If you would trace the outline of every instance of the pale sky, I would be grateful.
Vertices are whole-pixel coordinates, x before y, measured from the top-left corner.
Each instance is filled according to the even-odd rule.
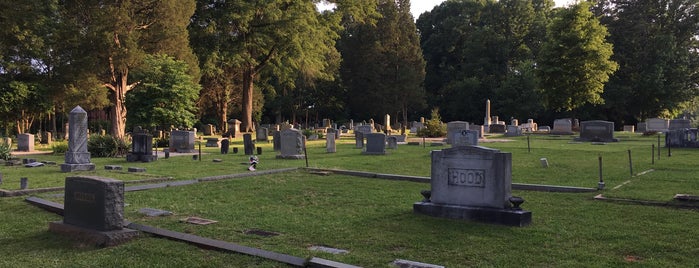
[[[411,12],[416,20],[419,16],[419,15],[427,11],[431,11],[435,6],[440,4],[446,0],[411,0]],[[572,1],[573,0],[554,0],[557,6],[563,6]]]

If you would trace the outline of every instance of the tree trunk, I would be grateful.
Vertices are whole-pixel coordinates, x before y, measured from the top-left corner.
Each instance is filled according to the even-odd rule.
[[[111,135],[116,138],[123,139],[125,132],[125,126],[127,111],[125,104],[125,95],[134,85],[129,85],[127,82],[128,74],[128,70],[116,74],[116,81],[108,87],[112,90],[111,100],[113,105],[110,110],[110,117],[112,125]]]
[[[228,105],[228,101],[226,97],[226,100],[220,101],[222,102],[218,105],[219,109],[218,114],[219,112],[219,117],[220,121],[219,121],[221,132],[222,134],[228,132],[227,115]]]
[[[252,118],[253,106],[253,88],[255,75],[254,67],[250,66],[243,72],[243,83],[242,110],[243,116],[242,114],[241,132],[253,132],[254,130]]]

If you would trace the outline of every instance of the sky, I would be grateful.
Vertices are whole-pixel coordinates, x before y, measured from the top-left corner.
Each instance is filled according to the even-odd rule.
[[[419,15],[427,11],[431,11],[435,6],[440,4],[446,0],[411,0],[411,12],[416,20],[419,16]],[[563,6],[572,0],[555,0],[557,6]]]

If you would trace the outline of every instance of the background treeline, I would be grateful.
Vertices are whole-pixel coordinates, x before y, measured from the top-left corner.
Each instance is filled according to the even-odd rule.
[[[241,119],[243,130],[251,130],[255,123],[274,123],[286,121],[312,125],[327,117],[339,122],[374,119],[380,122],[384,114],[391,114],[395,124],[416,120],[437,107],[444,121],[461,120],[482,124],[486,98],[491,100],[493,114],[504,120],[531,118],[548,125],[556,118],[571,117],[614,121],[618,127],[654,117],[692,117],[697,111],[699,0],[599,0],[556,9],[552,0],[449,0],[414,19],[410,13],[410,0],[319,1],[315,0],[137,0],[107,1],[66,0],[21,0],[0,2],[0,126],[6,136],[24,132],[61,131],[68,111],[77,104],[91,112],[93,130],[103,128],[118,138],[137,124],[146,128],[191,127],[209,123],[224,131],[228,118]],[[335,2],[335,9],[320,12],[315,5]]]

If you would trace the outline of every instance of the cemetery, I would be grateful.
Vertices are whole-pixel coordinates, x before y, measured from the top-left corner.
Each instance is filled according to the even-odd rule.
[[[639,133],[614,132],[619,141],[602,145],[576,141],[569,136],[534,134],[515,136],[488,134],[478,140],[479,132],[459,127],[447,145],[447,136],[427,141],[408,133],[406,142],[397,142],[391,150],[388,138],[381,133],[362,134],[362,147],[381,147],[373,135],[385,142],[385,148],[359,148],[355,134],[309,141],[295,134],[292,128],[280,136],[281,150],[275,151],[273,143],[243,136],[229,139],[231,150],[223,155],[219,147],[207,147],[208,140],[221,136],[197,134],[192,144],[178,145],[187,152],[170,151],[166,159],[162,148],[152,148],[154,161],[127,161],[129,157],[92,157],[88,162],[96,168],[64,173],[58,164],[29,168],[20,165],[0,167],[3,220],[0,224],[1,250],[15,257],[2,263],[35,266],[135,266],[150,263],[196,266],[245,266],[266,267],[328,265],[322,267],[381,267],[406,263],[426,265],[421,267],[508,266],[616,266],[635,262],[652,266],[696,265],[694,243],[699,231],[689,223],[699,221],[699,202],[691,200],[698,195],[697,167],[692,164],[699,152],[691,148],[674,148],[667,152],[664,134],[646,136]],[[95,198],[92,191],[70,190],[75,200],[68,204],[68,178],[80,181],[95,179],[111,184],[122,183],[122,226],[101,227],[92,221],[74,223],[84,217],[73,208],[62,218],[63,206]],[[16,151],[14,157],[40,162],[62,163],[65,156],[44,151],[51,148],[37,142],[34,155]],[[497,178],[503,178],[500,190],[487,194]],[[248,170],[250,152],[256,157],[256,171]],[[252,139],[259,151],[245,152]],[[488,170],[490,156],[501,159]],[[482,200],[475,191],[487,190]],[[548,158],[546,167],[541,166],[540,158]],[[474,155],[492,155],[477,161]],[[196,247],[222,247],[213,251]],[[84,231],[86,227],[97,226],[94,231]]]

